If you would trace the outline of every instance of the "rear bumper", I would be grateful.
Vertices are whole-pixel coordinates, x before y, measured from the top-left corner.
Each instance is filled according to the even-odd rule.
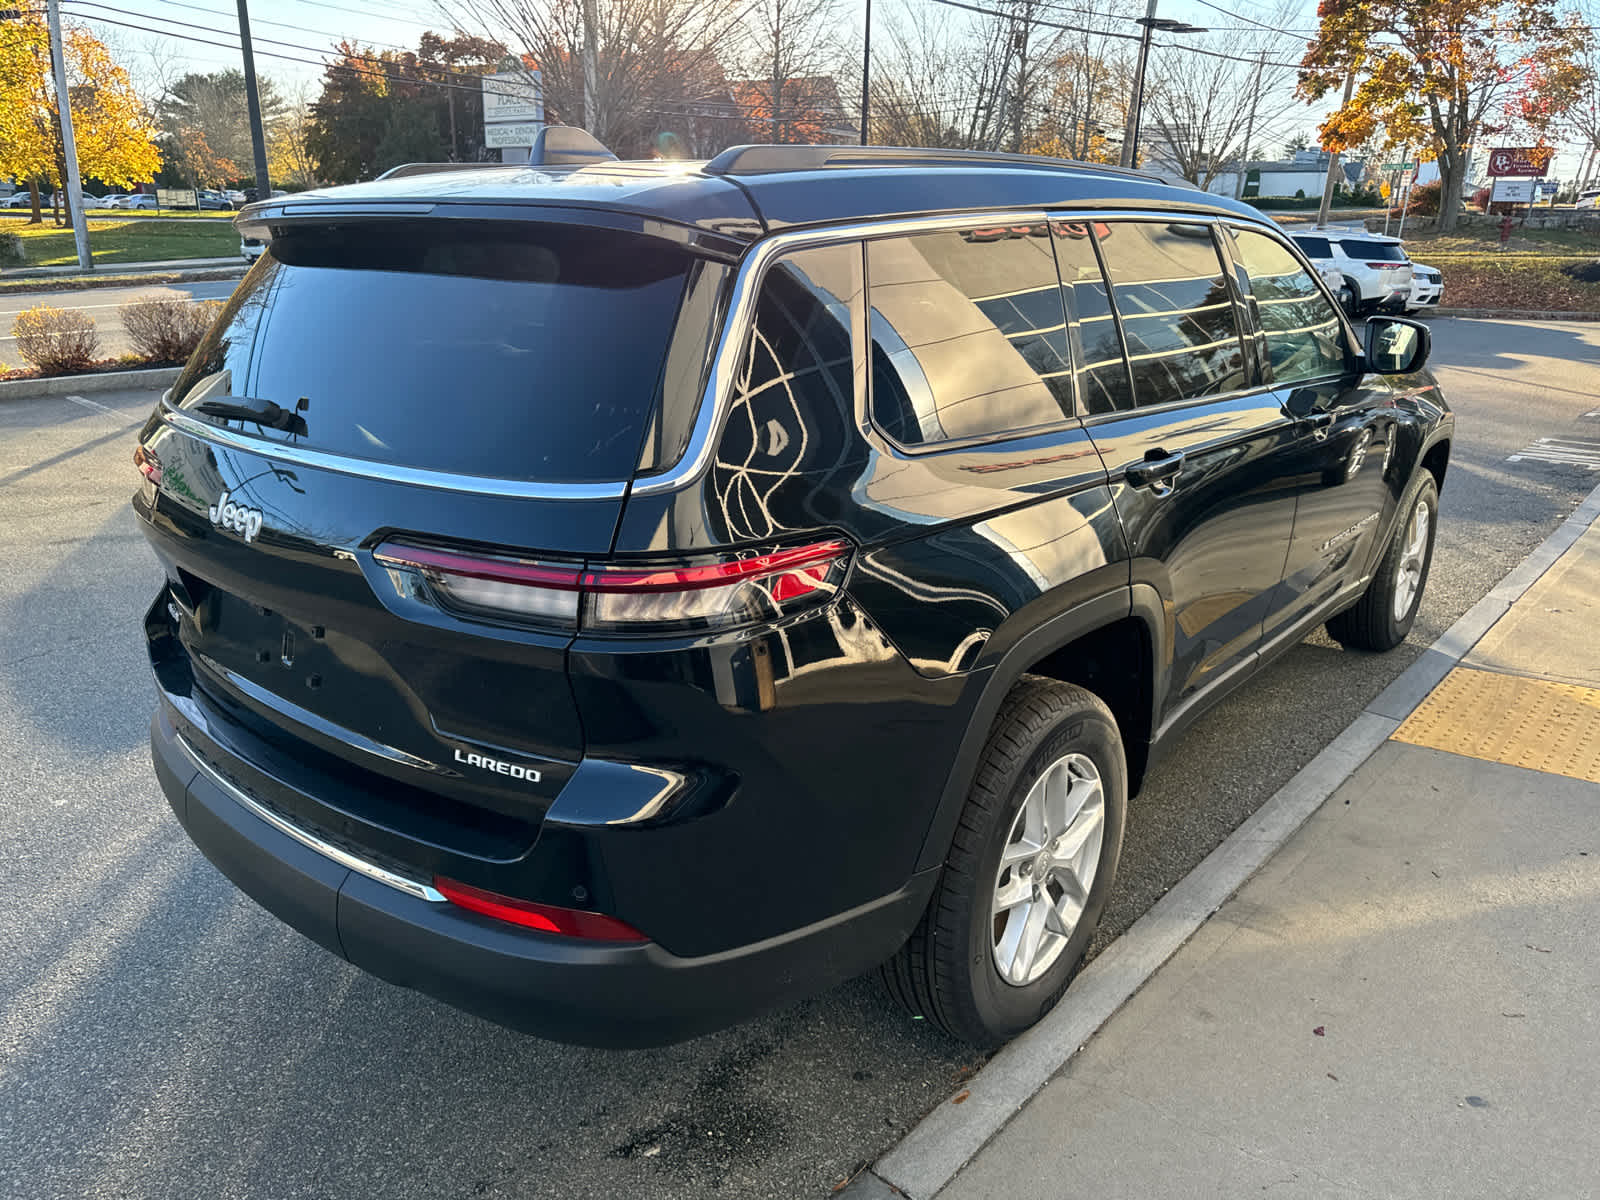
[[[728,1026],[770,1007],[822,990],[874,966],[893,952],[916,922],[931,892],[936,872],[924,872],[888,896],[822,922],[758,943],[695,959],[676,956],[653,943],[619,945],[586,942],[521,929],[398,889],[315,850],[254,813],[219,777],[204,770],[179,735],[184,717],[163,698],[151,725],[152,754],[158,778],[178,819],[197,846],[222,873],[270,912],[336,954],[387,981],[418,990],[499,1024],[559,1041],[612,1048],[661,1045]]]

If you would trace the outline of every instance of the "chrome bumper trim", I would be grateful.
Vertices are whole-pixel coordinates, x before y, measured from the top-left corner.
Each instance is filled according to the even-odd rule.
[[[432,903],[447,903],[446,897],[430,885],[388,870],[332,844],[280,816],[248,795],[209,765],[180,730],[175,736],[200,773],[232,799],[267,824],[308,848],[338,864],[413,897]]]

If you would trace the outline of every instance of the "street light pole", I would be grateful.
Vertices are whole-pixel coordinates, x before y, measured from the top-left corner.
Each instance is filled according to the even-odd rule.
[[[1143,27],[1133,88],[1121,157],[1121,165],[1126,168],[1136,167],[1141,124],[1142,106],[1147,62],[1153,31],[1176,33],[1208,33],[1208,28],[1194,26],[1178,20],[1154,17],[1157,0],[1149,0],[1146,17],[1134,19]]]
[[[256,198],[263,201],[271,197],[271,190],[263,124],[248,15],[247,0],[237,0],[239,30],[242,49],[248,116],[250,125],[256,181]]]
[[[1133,87],[1125,129],[1120,165],[1125,168],[1136,166],[1136,151],[1140,125],[1144,80],[1156,9],[1157,0],[1148,0],[1146,15],[1141,23],[1143,27],[1139,48]]]
[[[871,31],[871,0],[865,0],[865,15],[864,19],[865,31],[863,58],[860,143],[863,147],[869,144],[870,76]]]
[[[67,180],[62,181],[72,225],[79,268],[86,272],[94,269],[82,205],[82,189],[73,128],[70,97],[58,0],[48,0],[47,7],[53,74]]]

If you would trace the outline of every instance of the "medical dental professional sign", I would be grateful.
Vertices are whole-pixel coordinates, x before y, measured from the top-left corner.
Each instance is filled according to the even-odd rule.
[[[483,77],[482,86],[484,122],[484,145],[489,149],[531,148],[538,132],[545,123],[541,76],[538,70],[503,69],[513,64],[514,60],[501,63],[501,72]]]

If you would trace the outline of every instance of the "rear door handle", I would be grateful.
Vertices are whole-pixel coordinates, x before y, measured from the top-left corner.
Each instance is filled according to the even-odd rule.
[[[1125,472],[1126,478],[1133,487],[1145,487],[1171,480],[1179,474],[1183,466],[1185,456],[1181,451],[1127,465]]]

